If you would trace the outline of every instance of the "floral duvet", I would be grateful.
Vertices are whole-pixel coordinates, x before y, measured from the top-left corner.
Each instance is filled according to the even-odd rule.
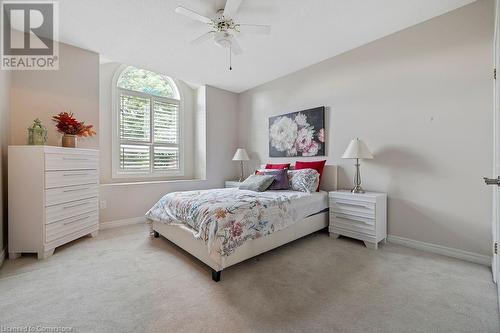
[[[300,192],[284,191],[278,191],[256,192],[230,188],[222,189],[179,192],[170,193],[161,198],[146,214],[147,219],[168,224],[189,226],[193,231],[194,236],[203,240],[207,245],[210,254],[214,251],[223,256],[227,256],[234,252],[236,248],[248,240],[258,238],[283,229],[301,219],[306,217],[291,204],[292,200],[309,194]]]

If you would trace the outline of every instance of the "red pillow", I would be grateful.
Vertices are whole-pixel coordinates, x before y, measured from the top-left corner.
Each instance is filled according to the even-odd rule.
[[[308,169],[307,168],[316,170],[319,174],[319,182],[317,190],[318,192],[321,182],[321,180],[324,167],[326,160],[322,160],[324,161],[303,162],[297,161],[295,165],[295,170],[306,169]]]
[[[289,169],[290,167],[290,163],[285,163],[287,164],[266,164],[265,169]]]

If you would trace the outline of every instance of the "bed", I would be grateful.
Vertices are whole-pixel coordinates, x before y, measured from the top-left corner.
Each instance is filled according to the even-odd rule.
[[[212,279],[218,282],[224,269],[265,252],[322,229],[328,226],[328,196],[327,191],[336,189],[337,170],[335,166],[326,165],[324,169],[320,192],[310,193],[291,191],[274,191],[256,192],[231,188],[168,193],[151,208],[146,215],[150,224],[155,238],[161,235],[209,266],[212,270]]]

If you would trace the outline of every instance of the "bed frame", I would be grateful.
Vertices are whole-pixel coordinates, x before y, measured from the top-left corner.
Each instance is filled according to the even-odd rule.
[[[217,282],[220,281],[222,270],[243,261],[320,230],[328,227],[328,210],[320,213],[310,216],[284,229],[254,240],[249,240],[239,247],[229,257],[221,256],[217,253],[208,254],[207,246],[203,240],[194,238],[191,230],[187,227],[175,225],[169,225],[159,222],[153,221],[152,226],[154,237],[157,238],[161,235],[192,255],[207,265],[212,268],[212,279]],[[337,166],[325,165],[322,181],[321,189],[326,191],[337,190]]]

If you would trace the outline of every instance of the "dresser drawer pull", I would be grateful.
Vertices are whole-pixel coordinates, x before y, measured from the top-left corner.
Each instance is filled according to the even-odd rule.
[[[352,206],[359,207],[363,207],[368,209],[372,209],[374,208],[373,205],[366,204],[360,203],[355,203],[346,201],[336,200],[335,199],[335,203]]]
[[[63,190],[64,193],[71,192],[86,190],[91,189],[88,187],[84,188],[72,189],[69,189]]]
[[[73,173],[69,174],[63,174],[63,176],[85,176],[89,174],[87,173]]]
[[[90,216],[91,215],[86,215],[88,216],[82,217],[80,218],[75,220],[63,223],[63,225],[67,225],[72,224],[76,222],[78,222],[89,218]]]
[[[67,206],[64,206],[61,208],[66,209],[72,208],[76,207],[86,205],[90,203],[91,202],[83,202],[85,203],[80,203]]]

